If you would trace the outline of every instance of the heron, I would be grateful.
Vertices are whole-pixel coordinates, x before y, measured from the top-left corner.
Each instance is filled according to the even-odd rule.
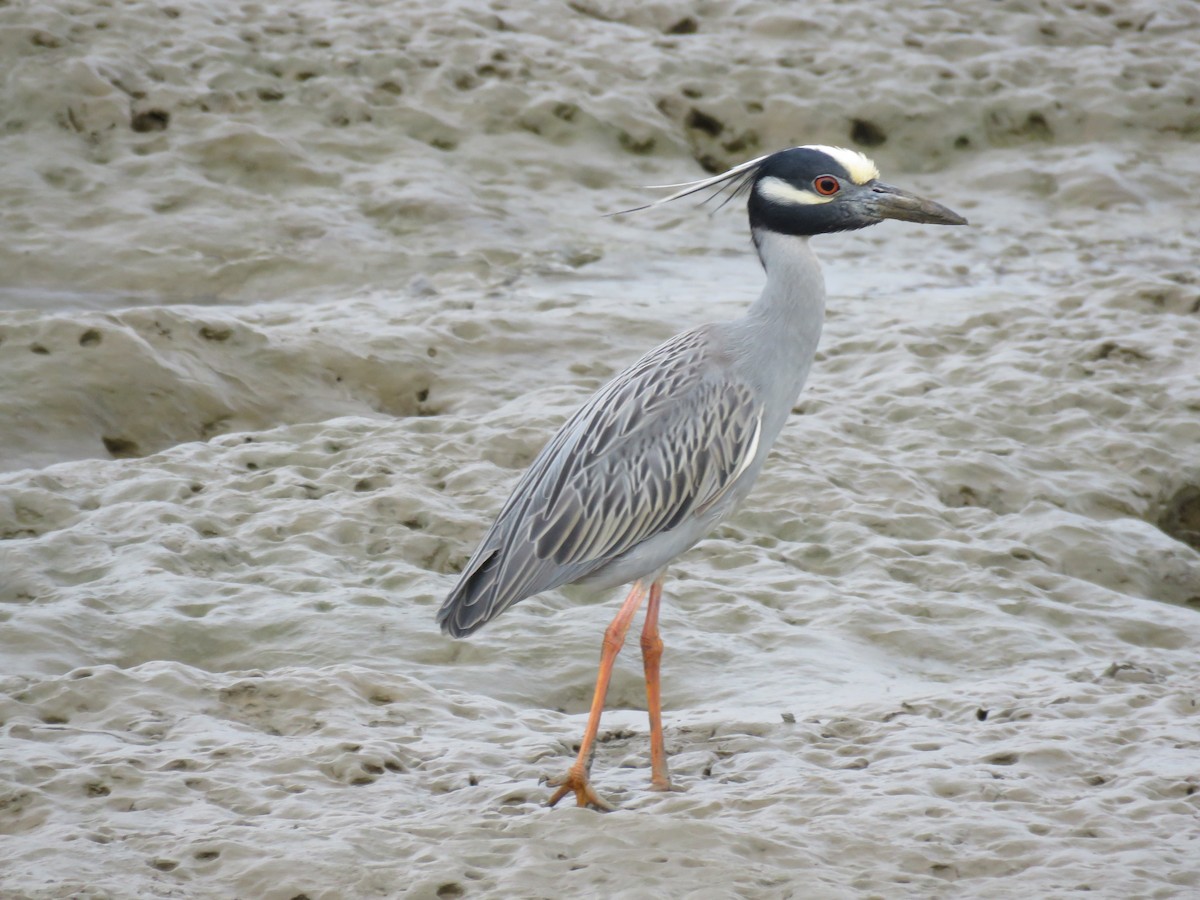
[[[711,189],[710,199],[746,195],[751,239],[767,278],[760,295],[738,319],[692,328],[666,341],[612,379],[565,422],[532,462],[466,565],[436,616],[442,630],[454,638],[469,635],[519,601],[569,583],[601,589],[633,584],[603,637],[599,668],[585,732],[576,757],[547,803],[551,807],[572,792],[579,807],[613,808],[589,782],[592,757],[614,663],[639,607],[647,601],[641,640],[650,729],[651,790],[672,790],[662,728],[660,670],[663,646],[657,622],[668,565],[704,537],[746,498],[800,393],[814,359],[824,318],[825,288],[820,266],[809,242],[812,236],[863,228],[888,219],[939,225],[966,225],[966,219],[942,205],[881,181],[876,164],[856,150],[807,144],[760,156],[707,179],[662,187],[680,189],[638,210]]]

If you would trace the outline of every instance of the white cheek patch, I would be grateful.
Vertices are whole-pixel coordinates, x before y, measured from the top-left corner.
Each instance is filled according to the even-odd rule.
[[[855,184],[865,184],[880,177],[879,172],[874,162],[864,155],[856,151],[844,148],[821,145],[810,145],[809,149],[817,150],[833,158],[846,170]]]
[[[801,189],[782,179],[772,176],[761,178],[757,183],[755,189],[764,199],[778,203],[785,204],[815,205],[830,202],[834,196],[822,196],[812,191]]]

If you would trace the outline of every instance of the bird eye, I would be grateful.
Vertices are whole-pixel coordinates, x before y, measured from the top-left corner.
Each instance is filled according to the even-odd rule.
[[[817,193],[826,196],[831,196],[837,193],[840,189],[840,183],[834,176],[828,175],[822,175],[813,180],[813,186]]]

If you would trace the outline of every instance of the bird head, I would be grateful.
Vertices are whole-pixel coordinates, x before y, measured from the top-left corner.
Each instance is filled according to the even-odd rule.
[[[868,157],[854,150],[820,145],[793,147],[743,163],[719,175],[696,182],[662,186],[682,189],[649,205],[656,206],[708,188],[715,189],[709,200],[730,191],[721,205],[743,193],[749,193],[748,208],[752,231],[764,230],[787,235],[806,236],[862,228],[889,219],[931,224],[956,225],[968,224],[966,219],[944,206],[880,181],[877,167]]]
[[[764,228],[781,234],[810,235],[862,228],[889,219],[931,224],[966,225],[966,219],[942,205],[880,181],[878,170],[872,161],[858,151],[822,146],[803,146],[788,149],[765,157],[755,169],[749,188],[748,206],[752,229]]]

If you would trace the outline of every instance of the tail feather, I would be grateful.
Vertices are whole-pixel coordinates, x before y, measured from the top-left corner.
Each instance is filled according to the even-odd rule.
[[[494,550],[470,571],[464,573],[437,613],[436,619],[444,633],[457,638],[469,635],[500,613],[504,607],[496,603],[497,576],[500,560],[499,552]]]

